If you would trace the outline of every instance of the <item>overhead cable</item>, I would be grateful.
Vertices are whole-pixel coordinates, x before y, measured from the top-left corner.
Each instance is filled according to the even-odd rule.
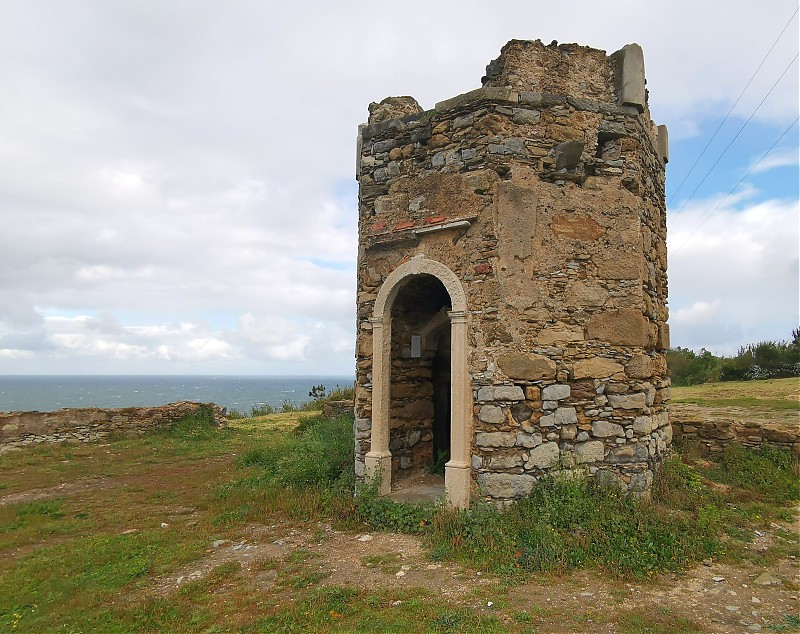
[[[692,199],[699,189],[727,152],[772,92],[777,85],[800,56],[799,52],[784,70],[758,105],[745,122],[714,163],[695,188],[690,196],[686,200],[678,211],[674,215],[679,215]]]
[[[714,139],[744,94],[783,35],[797,14],[800,9],[798,7],[789,19],[758,66],[721,122],[699,155],[696,159],[671,197],[669,202],[673,201]]]
[[[673,255],[682,249],[688,243],[691,238],[716,212],[728,199],[734,192],[755,169],[770,153],[791,129],[800,121],[800,116],[793,121],[772,145],[735,185],[730,191],[694,229],[679,247],[670,251]]]

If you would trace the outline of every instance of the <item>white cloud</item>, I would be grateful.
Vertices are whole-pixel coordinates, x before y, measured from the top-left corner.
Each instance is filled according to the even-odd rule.
[[[798,323],[798,270],[800,262],[798,249],[800,202],[773,200],[755,204],[747,202],[746,195],[727,200],[710,218],[709,213],[719,205],[719,198],[693,202],[678,216],[668,216],[669,271],[672,345],[693,348],[705,347],[719,353],[734,354],[743,343],[767,339],[787,339]]]
[[[21,359],[34,359],[34,353],[29,350],[20,350],[12,349],[0,348],[0,359],[18,360]]]
[[[780,148],[771,152],[761,161],[760,157],[754,158],[748,168],[754,173],[762,173],[776,168],[790,166],[797,166],[800,162],[800,158],[797,147]]]
[[[352,0],[331,4],[304,0],[289,4],[174,0],[153,3],[85,1],[78,10],[66,3],[0,3],[0,73],[8,99],[0,98],[0,346],[0,372],[352,372],[353,363],[357,208],[353,175],[356,126],[367,118],[367,104],[391,94],[412,94],[425,106],[477,87],[486,65],[512,37],[578,42],[612,51],[635,39],[644,47],[654,120],[669,123],[673,135],[702,133],[704,121],[728,108],[764,52],[797,6],[788,0],[776,1],[769,12],[750,2],[727,3],[724,12],[711,3],[578,0],[560,12],[543,12],[539,3],[511,2],[488,16],[483,2],[437,3],[409,0],[400,12],[388,5],[365,6]],[[693,238],[679,222],[672,236],[689,240],[674,262],[673,307],[713,301],[712,286],[693,298],[680,262],[698,262],[699,237],[727,263],[716,229],[729,215],[723,209]],[[735,113],[747,114],[797,49],[797,28],[789,28]],[[788,73],[758,114],[759,121],[782,125],[796,117],[797,73]],[[741,272],[754,288],[773,286],[774,270],[761,265],[768,238],[737,243],[755,267]],[[710,323],[729,318],[729,300],[719,294],[723,309]],[[694,207],[680,217],[700,218]],[[767,259],[783,263],[783,252]]]
[[[686,325],[691,326],[699,324],[705,324],[717,318],[722,308],[722,302],[719,298],[710,302],[699,300],[687,307],[682,308],[674,312],[671,319],[673,325]]]

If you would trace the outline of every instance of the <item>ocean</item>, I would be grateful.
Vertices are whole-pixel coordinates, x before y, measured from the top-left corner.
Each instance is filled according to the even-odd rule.
[[[352,376],[109,376],[0,376],[0,411],[52,411],[63,408],[99,407],[104,408],[155,406],[178,401],[208,402],[249,414],[251,408],[266,404],[277,407],[287,400],[299,404],[310,400],[308,393],[313,386],[322,384],[328,389],[352,386],[354,380]]]

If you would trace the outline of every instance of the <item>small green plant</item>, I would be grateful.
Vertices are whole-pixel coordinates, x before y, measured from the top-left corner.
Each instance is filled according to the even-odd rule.
[[[353,400],[354,396],[354,386],[341,387],[337,384],[335,388],[327,392],[325,396],[325,401],[330,401]]]
[[[175,423],[165,434],[179,440],[209,440],[219,436],[221,434],[225,435],[225,431],[220,429],[215,422],[213,410],[210,406],[202,406],[197,413],[188,414]]]
[[[308,396],[314,400],[319,400],[324,398],[326,393],[326,389],[324,385],[320,384],[321,385],[312,386],[311,390],[309,391]]]
[[[276,409],[272,406],[266,402],[260,404],[257,406],[251,406],[251,417],[258,417],[270,415],[275,413]]]
[[[387,553],[389,554],[377,555],[371,555],[363,557],[361,561],[364,566],[368,568],[377,568],[387,574],[396,574],[401,568],[399,555],[396,553]]]
[[[434,475],[439,475],[444,476],[445,472],[445,465],[450,458],[450,452],[446,450],[439,450],[429,468],[429,472]]]
[[[787,614],[789,613],[783,615],[780,622],[772,625],[768,629],[772,631],[788,632],[791,631],[800,631],[800,616],[793,614]]]

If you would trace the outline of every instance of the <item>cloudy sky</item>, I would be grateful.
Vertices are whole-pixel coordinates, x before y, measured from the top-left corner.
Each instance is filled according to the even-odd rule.
[[[355,135],[370,103],[389,95],[414,95],[423,107],[478,87],[486,65],[511,38],[580,43],[613,52],[633,40],[643,45],[653,118],[670,129],[671,159],[668,169],[671,327],[673,345],[730,354],[747,341],[787,338],[798,323],[798,23],[796,0],[695,2],[574,0],[568,4],[522,0],[381,3],[247,0],[0,0],[0,374],[351,374],[353,369],[356,233]]]

